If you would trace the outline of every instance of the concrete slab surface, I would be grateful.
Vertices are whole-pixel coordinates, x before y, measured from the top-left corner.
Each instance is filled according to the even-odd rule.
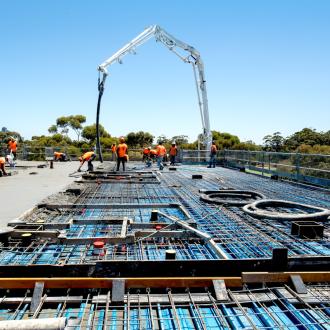
[[[17,168],[13,169],[8,168],[8,172],[14,172],[12,176],[4,177],[0,177],[0,189],[1,193],[0,206],[0,229],[5,229],[9,221],[18,217],[24,212],[33,207],[49,195],[61,191],[68,185],[78,178],[69,177],[69,174],[77,170],[79,166],[79,162],[75,161],[71,162],[54,162],[54,169],[50,169],[49,166],[45,168],[37,168],[38,165],[46,164],[45,162],[23,161],[18,161]],[[87,163],[82,169],[87,169]],[[34,175],[29,173],[35,172]]]

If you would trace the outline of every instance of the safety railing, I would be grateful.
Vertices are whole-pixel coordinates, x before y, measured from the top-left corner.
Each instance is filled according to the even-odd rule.
[[[289,153],[254,151],[223,150],[218,153],[218,160],[223,166],[236,168],[248,172],[262,175],[263,176],[275,176],[292,180],[304,183],[312,184],[328,188],[330,188],[330,155],[316,154]]]

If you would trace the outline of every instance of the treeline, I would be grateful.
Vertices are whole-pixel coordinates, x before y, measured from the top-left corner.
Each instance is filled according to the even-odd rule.
[[[283,137],[279,131],[264,137],[262,145],[255,144],[253,141],[241,141],[238,136],[227,133],[216,131],[212,131],[213,140],[214,140],[219,149],[246,150],[254,151],[261,150],[279,152],[293,152],[330,154],[330,130],[326,132],[319,132],[314,129],[309,128],[305,128],[287,137]],[[82,115],[74,115],[70,116],[64,116],[57,118],[55,123],[48,128],[49,135],[32,136],[31,140],[24,140],[22,136],[17,132],[13,131],[8,131],[4,126],[0,134],[0,142],[5,145],[11,136],[15,137],[19,142],[31,148],[55,147],[64,148],[71,154],[79,154],[82,150],[87,149],[96,144],[96,125],[84,125],[86,121],[86,117]],[[179,135],[171,137],[167,137],[163,135],[156,137],[147,132],[139,131],[137,132],[131,132],[126,135],[126,141],[130,149],[138,149],[151,146],[162,141],[167,148],[174,142],[182,149],[196,150],[203,147],[200,135],[195,142],[189,142],[187,135]],[[104,150],[109,150],[112,144],[118,144],[119,137],[114,137],[110,135],[102,125],[100,125],[100,142]],[[72,138],[73,133],[77,138]]]

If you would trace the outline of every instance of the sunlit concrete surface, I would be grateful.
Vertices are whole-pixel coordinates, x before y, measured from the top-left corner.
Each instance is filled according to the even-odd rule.
[[[45,168],[39,168],[36,166],[44,164],[46,162],[22,161],[18,161],[17,168],[13,169],[8,168],[7,172],[13,172],[12,176],[4,177],[0,177],[0,189],[1,193],[0,206],[0,229],[4,229],[9,221],[18,217],[24,212],[33,207],[43,199],[52,194],[61,191],[69,184],[77,179],[68,175],[75,172],[79,166],[79,162],[63,162],[65,163],[54,162],[54,168],[50,169],[49,165]],[[87,169],[87,163],[82,169]]]

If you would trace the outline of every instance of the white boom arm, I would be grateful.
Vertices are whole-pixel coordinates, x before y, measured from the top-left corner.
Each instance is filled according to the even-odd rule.
[[[121,61],[124,56],[130,53],[135,54],[135,49],[147,41],[152,37],[155,36],[156,40],[162,42],[166,47],[177,55],[186,63],[192,64],[196,85],[198,99],[203,129],[203,139],[208,151],[211,148],[212,136],[210,129],[207,94],[206,89],[206,83],[204,73],[204,66],[199,52],[191,46],[177,39],[168,33],[159,26],[155,25],[149,27],[146,29],[134,39],[119,50],[113,55],[99,66],[98,69],[103,75],[103,84],[108,74],[107,67],[116,62],[122,63]],[[186,58],[176,51],[176,46],[188,52]],[[196,68],[198,72],[198,76],[196,72]]]

